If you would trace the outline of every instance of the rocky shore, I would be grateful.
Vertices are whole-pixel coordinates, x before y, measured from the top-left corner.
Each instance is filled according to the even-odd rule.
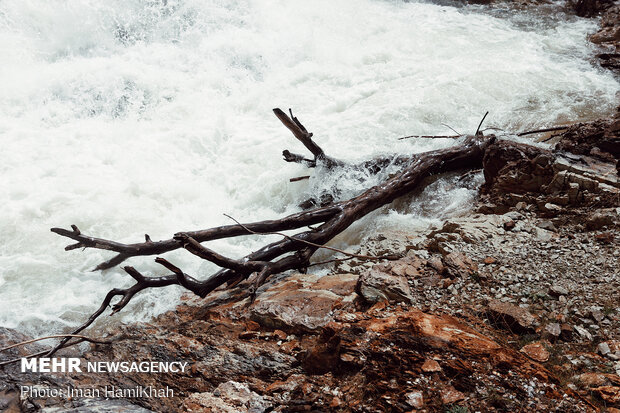
[[[231,290],[220,289],[202,301],[187,294],[179,306],[147,323],[112,327],[100,335],[114,340],[112,344],[93,344],[83,351],[73,348],[57,353],[62,357],[79,357],[85,361],[188,361],[190,368],[183,372],[77,373],[22,373],[19,363],[0,368],[0,410],[11,412],[146,412],[150,411],[243,412],[341,411],[346,412],[507,412],[530,411],[585,412],[620,412],[620,116],[617,112],[604,119],[575,125],[564,132],[543,136],[550,148],[531,152],[526,145],[505,141],[484,159],[484,185],[470,213],[416,233],[394,231],[373,236],[360,247],[361,254],[399,254],[400,260],[377,262],[350,260],[334,264],[327,275],[287,273],[274,277],[261,287],[254,303],[246,295],[243,284]],[[602,66],[618,71],[619,5],[603,1],[586,3],[575,2],[574,9],[586,16],[604,12],[601,30],[590,39],[608,49],[598,55]],[[123,398],[98,394],[91,397],[42,397],[24,392],[22,387],[73,389],[131,389],[140,386],[142,390]],[[46,349],[34,342],[2,353],[7,358],[19,357]],[[1,329],[0,347],[29,339],[16,331]],[[169,389],[170,394],[155,398],[145,390]]]

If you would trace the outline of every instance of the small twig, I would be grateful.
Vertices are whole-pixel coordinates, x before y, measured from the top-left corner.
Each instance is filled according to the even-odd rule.
[[[390,260],[396,260],[402,258],[402,257],[396,254],[389,254],[381,256],[372,256],[356,254],[350,253],[339,249],[297,238],[288,235],[280,232],[256,232],[251,230],[242,224],[234,218],[227,214],[223,214],[232,220],[249,232],[256,235],[279,235],[284,237],[292,241],[300,242],[317,248],[321,248],[330,250],[341,253],[348,256],[352,258],[357,258],[369,260],[379,260],[383,259]]]
[[[111,344],[111,341],[106,341],[95,339],[90,338],[82,335],[70,334],[63,334],[59,335],[52,335],[28,340],[14,344],[8,346],[3,348],[0,348],[0,352],[6,351],[10,349],[35,342],[47,339],[56,338],[74,337],[81,338],[82,340],[98,344]]]
[[[18,362],[23,358],[28,358],[37,357],[46,354],[49,350],[45,350],[40,352],[28,355],[24,357],[22,357],[11,359],[6,361],[0,362],[0,367],[3,366]],[[77,341],[79,342],[72,343],[71,345],[76,344],[82,341]]]
[[[31,358],[43,355],[50,356],[60,349],[67,348],[85,341],[97,344],[112,344],[114,341],[105,341],[93,339],[88,337],[74,334],[64,334],[60,335],[54,335],[26,341],[9,346],[0,350],[1,351],[7,350],[14,347],[49,338],[64,338],[62,342],[51,350],[45,350],[24,356],[0,362],[0,367],[8,365],[19,361],[23,358]],[[71,338],[77,338],[79,339],[70,343]]]
[[[397,140],[402,140],[412,138],[436,139],[456,139],[462,136],[462,135],[449,136],[447,135],[411,135],[409,136],[402,137]]]
[[[458,136],[462,135],[461,133],[457,131],[449,125],[444,123],[441,123],[442,126],[446,126],[447,127],[457,134]]]
[[[476,135],[477,136],[480,131],[480,129],[486,117],[489,113],[488,111],[487,111],[481,120],[478,126],[474,135]]]
[[[299,176],[301,177],[290,178],[289,182],[295,182],[303,180],[308,179],[311,177],[309,176]]]
[[[341,262],[350,260],[356,258],[354,257],[347,257],[345,258],[340,258],[323,261],[312,263],[307,266],[309,267],[321,265],[337,262]]]

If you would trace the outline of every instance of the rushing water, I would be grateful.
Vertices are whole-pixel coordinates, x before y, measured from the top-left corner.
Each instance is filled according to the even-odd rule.
[[[500,18],[471,9],[412,2],[367,0],[312,1],[136,0],[1,0],[0,5],[0,208],[0,324],[38,334],[75,324],[96,308],[109,288],[131,283],[119,268],[96,274],[88,271],[111,254],[96,250],[64,252],[67,241],[49,232],[50,227],[76,224],[85,233],[126,242],[139,242],[147,232],[154,239],[169,238],[174,232],[231,223],[222,212],[246,221],[273,218],[296,211],[299,202],[336,182],[335,178],[289,183],[289,178],[309,173],[303,166],[282,162],[281,149],[305,152],[271,113],[271,107],[292,108],[331,156],[355,161],[380,153],[413,153],[448,145],[448,140],[396,140],[400,136],[414,134],[451,134],[444,122],[463,132],[473,132],[484,112],[491,111],[486,124],[513,131],[593,117],[614,108],[618,82],[592,65],[586,34],[595,30],[596,21],[577,20],[543,25],[538,17],[508,13]],[[466,209],[474,193],[447,180],[437,183],[425,202],[413,201],[405,210],[379,212],[352,229],[348,236],[354,242],[376,228],[411,227]],[[171,307],[178,299],[179,289],[143,293],[123,317],[145,317]],[[261,239],[248,237],[209,243],[216,250],[237,258],[260,245]],[[177,251],[167,256],[190,273],[205,276],[215,267]],[[365,186],[355,176],[341,176],[337,181],[344,197],[358,192]],[[146,274],[162,273],[149,256],[128,261]]]

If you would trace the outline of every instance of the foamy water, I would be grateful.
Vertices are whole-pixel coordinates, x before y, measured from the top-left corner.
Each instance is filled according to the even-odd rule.
[[[305,151],[271,113],[271,107],[292,108],[330,156],[352,161],[383,153],[415,153],[453,144],[443,140],[396,140],[400,136],[414,134],[452,134],[443,122],[462,132],[473,132],[485,111],[491,111],[486,124],[513,131],[595,117],[614,108],[618,83],[608,74],[592,66],[586,34],[596,29],[596,21],[581,20],[537,26],[535,17],[497,18],[474,11],[414,2],[357,0],[321,1],[215,1],[211,0],[91,1],[3,0],[0,4],[0,173],[0,324],[36,334],[59,331],[65,325],[75,325],[96,308],[110,288],[131,284],[130,278],[117,268],[99,274],[88,271],[111,254],[96,250],[64,252],[67,241],[51,233],[48,228],[75,224],[86,234],[128,242],[139,242],[147,232],[154,240],[168,238],[175,232],[231,223],[223,212],[245,221],[273,218],[297,211],[298,203],[336,182],[334,177],[289,183],[291,177],[309,174],[303,166],[282,162],[281,150]],[[402,211],[378,212],[354,227],[340,242],[355,242],[370,232],[389,227],[411,228],[466,209],[474,193],[447,181],[437,187],[433,209],[414,201]],[[117,319],[144,318],[174,306],[181,289],[143,292]],[[210,247],[237,258],[260,246],[264,240],[250,237],[210,242]],[[180,251],[166,256],[189,273],[205,278],[215,267]],[[344,197],[355,194],[368,185],[346,174],[336,181]],[[146,274],[163,273],[149,256],[127,261]]]

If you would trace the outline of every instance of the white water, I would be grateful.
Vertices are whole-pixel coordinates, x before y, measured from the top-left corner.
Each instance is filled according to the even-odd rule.
[[[330,155],[351,161],[386,152],[414,153],[451,144],[445,141],[395,140],[410,134],[451,134],[442,121],[463,132],[473,132],[485,111],[490,110],[487,124],[514,131],[593,117],[614,108],[618,82],[590,64],[591,51],[585,36],[597,27],[594,21],[540,23],[536,18],[521,15],[507,21],[474,11],[412,2],[365,0],[312,1],[123,0],[97,1],[1,0],[0,5],[0,208],[0,324],[36,334],[58,331],[64,325],[75,325],[97,307],[109,288],[131,283],[119,268],[96,274],[88,271],[111,254],[96,250],[64,252],[67,241],[49,232],[50,227],[76,224],[86,234],[128,242],[140,242],[146,232],[154,239],[169,238],[174,232],[231,223],[221,213],[228,213],[244,221],[273,218],[296,211],[296,204],[331,183],[314,180],[289,184],[290,177],[309,174],[302,166],[281,161],[281,149],[305,152],[271,113],[271,107],[292,108]],[[354,227],[348,236],[353,241],[378,228],[410,228],[425,222],[420,202],[401,212],[378,213]],[[178,301],[178,288],[143,293],[122,317],[143,318],[172,307]],[[466,209],[474,192],[443,183],[436,192],[436,218]],[[262,243],[254,237],[209,243],[216,250],[238,258]],[[206,276],[215,268],[180,251],[166,256],[190,273]],[[149,257],[128,261],[146,274],[162,273]],[[337,183],[348,196],[364,187],[355,179],[342,179]]]

